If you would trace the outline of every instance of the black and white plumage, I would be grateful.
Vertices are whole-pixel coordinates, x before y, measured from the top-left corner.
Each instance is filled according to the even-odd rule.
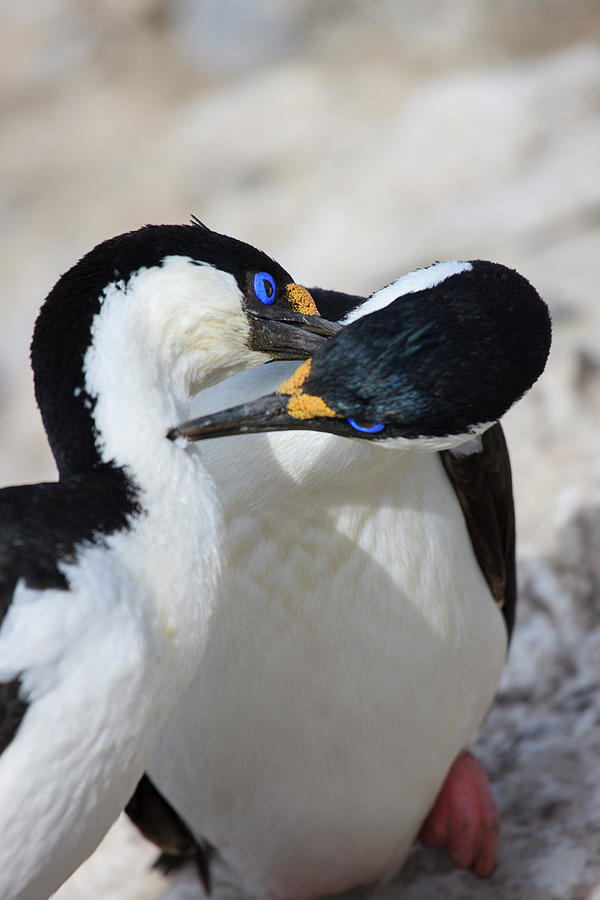
[[[189,680],[209,636],[220,559],[221,512],[212,481],[196,449],[165,437],[171,422],[188,413],[191,394],[222,377],[277,356],[302,358],[333,330],[317,318],[313,299],[274,261],[249,245],[196,226],[148,226],[100,244],[60,279],[47,298],[37,320],[31,350],[36,396],[61,480],[55,483],[9,487],[0,493],[0,896],[18,900],[46,899],[93,850],[130,797],[148,762],[152,746],[174,702]]]
[[[245,897],[311,898],[385,880],[398,869],[457,754],[471,742],[493,697],[503,667],[515,603],[514,520],[509,461],[501,427],[493,422],[532,385],[543,369],[551,338],[546,307],[525,279],[504,267],[476,261],[440,263],[397,280],[342,317],[349,324],[297,372],[281,363],[246,373],[197,396],[194,409],[205,414],[246,398],[248,404],[174,430],[193,438],[270,428],[310,428],[327,433],[250,434],[202,444],[225,514],[224,575],[219,585],[211,641],[194,678],[157,742],[148,775],[199,841],[207,841],[229,887]],[[242,465],[248,480],[232,483],[229,473]],[[383,422],[379,433],[356,431]],[[262,401],[252,399],[279,386],[279,390]]]

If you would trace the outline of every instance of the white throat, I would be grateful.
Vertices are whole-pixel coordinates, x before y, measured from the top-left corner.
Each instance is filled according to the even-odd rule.
[[[212,374],[214,360],[203,340],[204,322],[202,302],[190,288],[189,271],[210,279],[226,274],[207,267],[190,266],[189,261],[174,257],[172,263],[135,273],[126,286],[115,282],[105,290],[101,307],[92,324],[92,342],[84,358],[84,389],[96,401],[91,412],[98,434],[96,441],[102,461],[124,468],[138,490],[143,513],[135,519],[130,530],[113,535],[106,541],[141,587],[140,604],[151,604],[160,633],[167,636],[183,665],[186,649],[199,647],[206,635],[219,566],[221,531],[221,512],[212,479],[204,467],[199,446],[170,441],[166,436],[171,427],[189,416],[190,384]]]

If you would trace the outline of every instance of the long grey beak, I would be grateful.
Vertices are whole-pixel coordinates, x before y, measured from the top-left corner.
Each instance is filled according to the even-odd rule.
[[[298,428],[298,420],[291,417],[287,410],[289,397],[274,393],[229,409],[217,412],[185,422],[170,431],[167,436],[171,441],[181,437],[194,441],[216,437],[290,428]]]
[[[171,441],[181,437],[194,441],[232,435],[287,430],[308,430],[339,434],[352,437],[356,435],[343,419],[319,416],[304,419],[292,416],[288,410],[289,396],[275,392],[232,408],[187,421],[172,429],[167,436]]]
[[[304,359],[312,355],[327,339],[340,331],[342,326],[317,316],[290,312],[282,314],[281,310],[272,311],[268,307],[260,311],[246,311],[251,321],[250,347],[255,350],[267,353],[275,359],[282,360]]]

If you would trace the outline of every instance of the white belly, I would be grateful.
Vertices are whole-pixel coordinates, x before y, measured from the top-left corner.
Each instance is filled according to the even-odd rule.
[[[290,468],[290,435],[230,440],[226,464],[218,442],[211,469],[226,505],[228,556],[209,642],[193,683],[160,739],[149,774],[198,835],[206,836],[233,869],[246,895],[289,899],[328,894],[390,877],[401,864],[457,753],[471,741],[493,697],[504,662],[506,641],[503,622],[473,555],[458,503],[437,455],[379,448],[308,433],[294,469]],[[246,473],[245,487],[232,485],[231,470]]]

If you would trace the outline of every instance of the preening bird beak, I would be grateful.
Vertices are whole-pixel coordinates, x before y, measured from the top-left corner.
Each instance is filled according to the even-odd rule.
[[[320,317],[313,298],[306,288],[293,283],[286,286],[284,296],[290,307],[288,311],[278,306],[265,306],[259,309],[246,309],[251,324],[250,343],[251,349],[267,353],[275,359],[303,359],[309,356],[330,337],[340,330],[341,326]]]
[[[291,417],[287,411],[287,398],[275,393],[244,404],[183,423],[170,431],[167,436],[172,440],[183,437],[193,441],[232,435],[298,428],[298,422]]]
[[[347,435],[350,430],[346,422],[318,396],[305,393],[303,386],[310,372],[311,360],[307,359],[296,371],[276,392],[232,408],[182,423],[167,434],[172,441],[181,436],[193,441],[231,435],[284,430],[315,430]]]

